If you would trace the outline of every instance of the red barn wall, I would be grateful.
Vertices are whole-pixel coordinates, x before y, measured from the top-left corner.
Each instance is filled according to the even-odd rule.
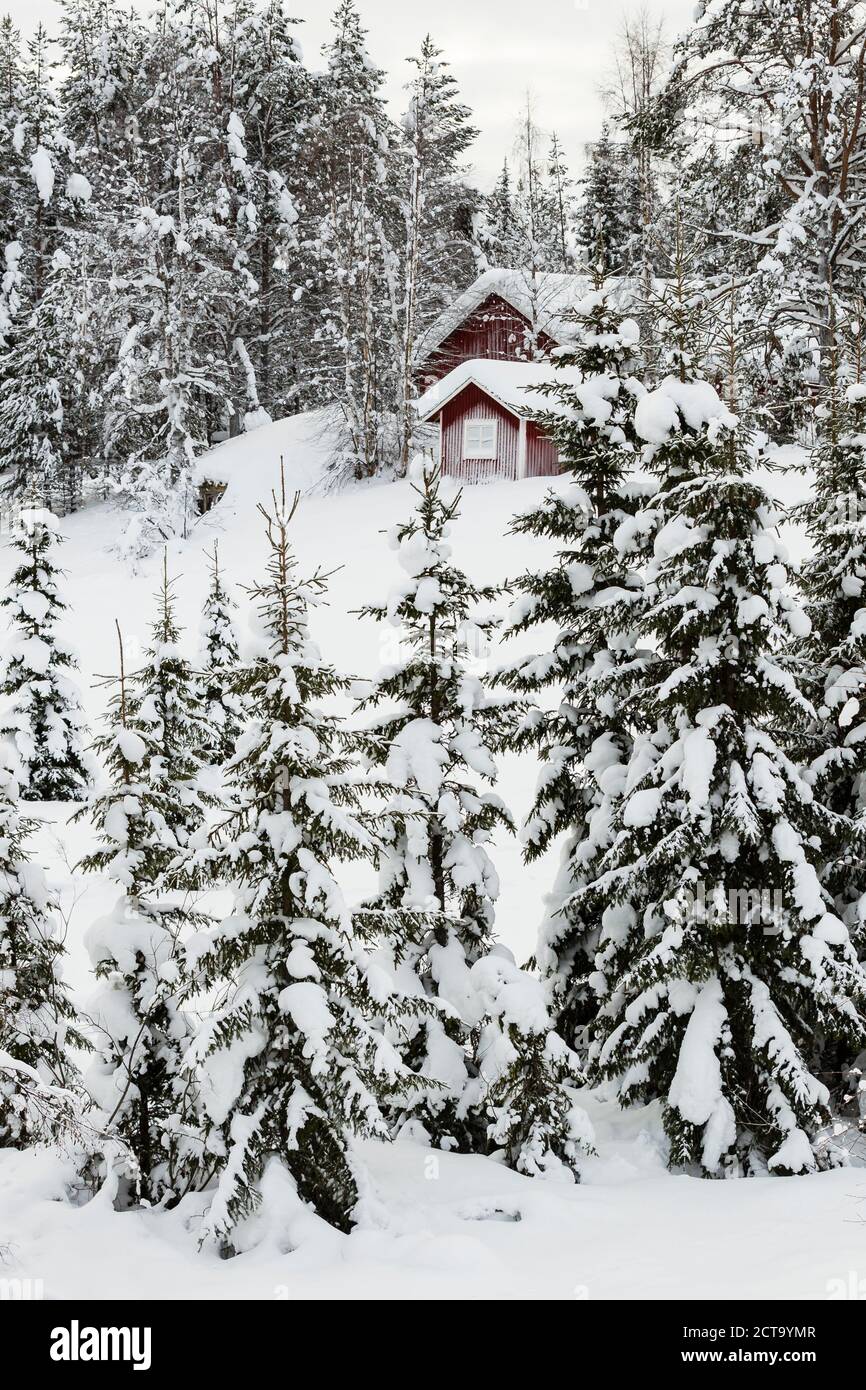
[[[519,420],[478,387],[470,383],[456,398],[446,404],[441,413],[441,461],[443,472],[467,482],[479,482],[489,478],[517,479],[518,474],[519,452]],[[467,419],[491,417],[498,419],[496,459],[463,460],[463,447],[463,425]],[[527,477],[556,476],[560,471],[556,448],[533,421],[527,421]]]
[[[526,334],[530,327],[529,321],[499,296],[491,295],[470,315],[446,337],[436,350],[421,365],[418,372],[419,381],[423,390],[462,362],[476,358],[496,360],[522,360],[525,356]],[[538,336],[538,347],[546,354],[557,344],[547,335],[541,332]]]
[[[526,472],[528,477],[554,476],[559,474],[560,468],[557,449],[551,440],[543,434],[535,422],[527,421],[527,465]]]
[[[519,438],[519,425],[517,419],[477,387],[470,384],[454,399],[446,404],[441,412],[442,440],[441,463],[443,472],[470,482],[477,482],[489,477],[516,479],[517,473]],[[468,419],[495,417],[499,422],[497,433],[497,460],[462,460],[463,422]]]

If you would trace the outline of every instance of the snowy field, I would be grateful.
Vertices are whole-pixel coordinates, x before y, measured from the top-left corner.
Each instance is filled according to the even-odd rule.
[[[437,1154],[411,1143],[363,1146],[373,1185],[364,1195],[361,1224],[349,1237],[335,1233],[310,1214],[299,1219],[278,1170],[269,1172],[255,1246],[230,1261],[197,1250],[203,1196],[190,1197],[173,1213],[114,1212],[103,1195],[77,1207],[65,1199],[73,1175],[60,1159],[33,1153],[0,1152],[0,1273],[43,1280],[47,1298],[478,1298],[717,1298],[734,1297],[823,1299],[866,1279],[866,1167],[801,1178],[708,1182],[667,1172],[660,1118],[653,1107],[626,1113],[596,1094],[585,1097],[597,1134],[597,1156],[588,1160],[579,1187],[527,1179],[485,1158]],[[329,606],[313,615],[313,629],[326,655],[351,675],[370,676],[388,657],[388,637],[350,611],[382,597],[394,579],[394,559],[381,533],[412,510],[409,484],[377,484],[336,493],[321,486],[327,439],[322,416],[306,416],[268,426],[211,452],[201,473],[229,484],[224,501],[169,550],[169,571],[177,577],[178,612],[193,645],[206,581],[205,554],[218,539],[221,561],[244,611],[243,586],[261,571],[264,556],[257,504],[276,484],[282,454],[290,487],[304,492],[293,535],[302,570],[332,570]],[[161,556],[154,556],[132,577],[109,550],[126,519],[107,504],[66,519],[64,551],[71,632],[80,654],[83,693],[93,727],[100,719],[104,693],[95,682],[117,669],[115,617],[121,622],[130,666],[146,637]],[[531,564],[539,542],[507,535],[511,515],[533,504],[550,479],[469,488],[454,535],[455,558],[480,582],[497,582]],[[91,985],[81,938],[90,922],[110,909],[116,890],[74,871],[88,836],[87,826],[69,827],[63,806],[34,807],[46,819],[37,846],[62,897],[67,933],[66,975],[83,1002]],[[532,951],[551,863],[523,867],[516,843],[501,843],[495,856],[503,883],[498,932],[522,962]],[[501,791],[519,819],[529,804],[535,773],[532,762],[514,758],[503,762]],[[774,475],[769,485],[788,501],[804,483]],[[349,894],[360,895],[367,886],[357,869],[345,878]],[[10,553],[0,548],[0,584],[9,573]],[[786,537],[795,556],[802,550],[800,535]]]

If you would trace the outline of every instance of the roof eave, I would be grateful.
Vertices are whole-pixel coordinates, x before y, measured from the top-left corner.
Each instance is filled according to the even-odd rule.
[[[474,386],[515,417],[520,418],[521,414],[521,409],[503,398],[486,383],[479,380],[474,375],[470,375],[427,411],[418,412],[420,421],[425,424],[434,418],[466,389],[470,386]]]

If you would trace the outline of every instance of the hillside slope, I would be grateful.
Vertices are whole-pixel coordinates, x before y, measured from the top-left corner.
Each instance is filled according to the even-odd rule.
[[[364,1146],[374,1181],[360,1227],[349,1237],[337,1236],[311,1216],[298,1216],[277,1173],[269,1179],[257,1248],[227,1263],[197,1251],[196,1232],[204,1198],[189,1198],[176,1213],[113,1213],[102,1197],[78,1208],[60,1200],[71,1175],[61,1159],[0,1151],[0,1247],[8,1251],[3,1272],[44,1279],[47,1297],[381,1297],[620,1298],[733,1296],[823,1298],[832,1280],[862,1266],[866,1173],[861,1168],[804,1178],[712,1183],[668,1174],[657,1110],[623,1112],[599,1096],[589,1096],[599,1146],[579,1188],[527,1180],[486,1159],[436,1155],[411,1143]],[[292,530],[301,570],[332,570],[329,605],[314,614],[312,627],[327,656],[348,673],[368,676],[388,657],[389,634],[357,620],[352,611],[383,594],[395,579],[395,560],[381,533],[408,514],[413,500],[408,483],[373,484],[334,494],[323,487],[328,437],[320,414],[279,422],[214,449],[200,465],[200,474],[228,483],[224,500],[169,549],[169,571],[178,576],[178,613],[194,643],[206,581],[205,554],[218,539],[222,564],[240,602],[240,627],[245,628],[243,587],[261,571],[264,559],[259,504],[277,484],[282,455],[289,487],[305,494]],[[114,618],[122,623],[130,662],[145,640],[162,557],[154,554],[135,577],[124,571],[109,549],[125,518],[107,504],[66,519],[64,559],[71,634],[80,652],[82,690],[93,725],[101,717],[104,695],[95,680],[116,669]],[[468,488],[453,536],[455,556],[479,582],[499,581],[533,562],[538,543],[508,535],[511,516],[537,501],[550,479]],[[66,807],[47,807],[38,847],[63,895],[69,953],[67,975],[83,1000],[91,983],[81,941],[90,920],[109,909],[115,889],[97,879],[86,880],[73,869],[87,842],[87,826],[68,827]],[[501,937],[522,960],[532,951],[551,865],[543,861],[524,869],[516,843],[500,843],[494,851],[503,885],[499,924]],[[528,806],[536,771],[530,761],[511,757],[502,768],[501,791],[519,819]],[[5,540],[0,549],[0,586],[8,576],[11,554]],[[350,893],[362,891],[362,875],[345,875]]]

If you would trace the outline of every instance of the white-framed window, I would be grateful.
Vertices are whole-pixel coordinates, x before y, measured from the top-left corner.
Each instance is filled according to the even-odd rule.
[[[493,418],[477,418],[464,420],[462,456],[464,460],[481,459],[492,459],[496,458],[497,434],[497,420]]]

